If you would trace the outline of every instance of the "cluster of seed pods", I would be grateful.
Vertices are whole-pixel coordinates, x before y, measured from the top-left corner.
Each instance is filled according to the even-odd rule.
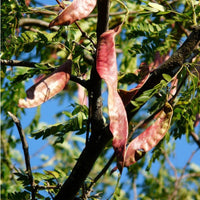
[[[171,120],[173,114],[173,110],[170,104],[166,103],[164,107],[157,116],[157,120],[153,124],[137,137],[130,142],[126,150],[128,135],[128,122],[125,107],[144,84],[150,75],[147,74],[137,87],[129,91],[119,90],[118,94],[117,88],[118,76],[116,55],[115,46],[115,36],[121,31],[121,26],[119,26],[114,29],[107,31],[100,36],[97,47],[96,69],[100,77],[105,80],[108,88],[108,111],[110,122],[109,128],[113,136],[113,147],[115,151],[117,159],[117,167],[121,173],[124,166],[128,167],[136,162],[147,152],[157,145],[158,143],[164,136],[168,130]],[[72,62],[69,58],[65,63],[48,76],[44,77],[27,90],[27,99],[19,99],[19,107],[28,108],[38,106],[51,98],[63,90],[70,79]],[[96,6],[96,0],[74,0],[71,5],[65,8],[49,25],[49,27],[57,25],[68,25],[88,16]]]

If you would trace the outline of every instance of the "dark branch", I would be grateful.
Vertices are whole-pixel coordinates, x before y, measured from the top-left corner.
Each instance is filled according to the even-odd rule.
[[[73,200],[86,179],[94,164],[97,159],[109,140],[113,137],[108,127],[105,128],[102,112],[102,108],[101,85],[101,80],[96,70],[96,66],[94,65],[91,71],[90,83],[89,94],[89,111],[90,115],[89,119],[91,123],[91,136],[85,148],[82,152],[77,162],[70,175],[63,185],[61,189],[55,198],[55,200]],[[101,34],[106,31],[108,27],[109,5],[109,0],[98,0],[97,3],[98,11],[97,34],[97,41]]]
[[[22,61],[16,60],[0,60],[1,61],[1,65],[16,66],[22,66],[26,67],[35,68],[37,63],[33,62]]]
[[[191,55],[191,52],[193,52],[196,46],[200,40],[200,27],[196,27],[191,33],[189,36],[180,48],[165,62],[157,69],[153,71],[149,78],[146,82],[139,90],[132,100],[134,101],[135,99],[141,95],[146,91],[153,88],[155,86],[160,83],[161,80],[163,79],[162,74],[167,74],[173,77],[176,73],[182,66],[187,58]],[[135,109],[134,105],[130,103],[131,104],[128,104],[126,108],[129,121],[132,117],[133,117],[138,110]]]
[[[17,127],[20,137],[22,144],[25,159],[26,169],[27,173],[28,171],[28,175],[30,182],[31,187],[32,185],[32,200],[35,200],[35,184],[33,179],[31,167],[30,160],[29,150],[28,143],[27,143],[25,135],[23,130],[19,119],[14,115],[10,112],[8,112],[8,113],[13,120]]]
[[[93,138],[89,140],[88,144],[82,152],[77,162],[70,175],[55,198],[55,200],[64,200],[62,199],[69,200],[73,200],[86,179],[94,164],[96,160],[97,159],[109,140],[113,137],[112,136],[109,130],[109,128],[105,128],[98,131],[99,136],[100,134],[99,139],[93,137]]]
[[[37,64],[39,63],[33,62],[22,61],[16,60],[0,60],[1,61],[1,65],[15,66],[28,67],[33,68],[37,68]],[[70,78],[70,80],[77,83],[81,85],[87,89],[89,86],[89,82],[85,80],[83,80],[77,77],[78,76],[71,75]],[[45,66],[50,67],[52,67],[48,64],[44,64]]]
[[[108,30],[108,26],[109,14],[109,0],[98,0],[97,2],[98,13],[97,30],[97,39],[99,39],[100,35],[103,33]]]

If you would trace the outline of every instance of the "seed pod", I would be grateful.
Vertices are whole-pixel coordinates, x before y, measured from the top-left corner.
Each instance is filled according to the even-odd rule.
[[[19,99],[19,103],[18,106],[24,108],[29,108],[38,106],[51,98],[64,89],[65,86],[68,82],[70,78],[72,61],[71,60],[67,60],[67,61],[52,73],[49,75],[43,78],[38,82],[31,87],[26,91],[27,97],[27,99]]]
[[[133,98],[138,92],[141,87],[145,84],[149,77],[149,74],[147,74],[141,82],[134,88],[128,91],[122,90],[123,89],[118,90],[118,92],[124,104],[124,106],[125,106],[130,103],[130,102]]]
[[[116,34],[120,31],[120,26],[119,26],[113,30],[110,30],[102,34],[99,41],[97,52],[97,71],[100,77],[105,80],[108,87],[108,108],[110,123],[110,130],[113,135],[113,147],[115,151],[117,159],[118,168],[121,173],[124,165],[125,148],[127,140],[128,132],[128,127],[127,116],[125,108],[121,99],[117,91],[117,80],[118,82],[117,75],[118,75],[117,70],[117,65],[115,47],[115,43],[114,38]]]
[[[96,5],[96,1],[98,0],[74,0],[71,4],[62,11],[54,20],[50,22],[49,27],[55,26],[58,25],[69,25],[75,22],[75,21],[80,20],[86,17],[92,12]]]
[[[157,120],[149,127],[142,133],[134,139],[132,140],[127,149],[126,154],[125,161],[125,165],[126,167],[131,165],[137,162],[140,158],[144,156],[145,153],[149,151],[158,144],[160,140],[164,137],[168,130],[170,125],[172,116],[173,114],[173,110],[170,104],[166,103],[164,107],[157,116]]]

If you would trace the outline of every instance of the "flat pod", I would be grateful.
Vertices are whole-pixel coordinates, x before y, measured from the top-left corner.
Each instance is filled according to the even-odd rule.
[[[71,4],[62,11],[54,20],[50,22],[49,27],[55,26],[58,25],[69,25],[73,23],[78,20],[80,20],[86,17],[92,12],[96,5],[97,0],[74,0]]]
[[[134,88],[128,91],[123,90],[119,89],[121,90],[118,90],[118,92],[124,104],[124,106],[128,105],[133,98],[138,92],[141,87],[145,84],[149,77],[149,74],[147,74],[141,82]]]
[[[120,25],[118,27],[112,30],[106,32],[101,35],[98,45],[97,54],[97,71],[100,77],[105,80],[108,87],[108,111],[110,122],[110,127],[109,125],[110,130],[113,135],[113,147],[115,151],[117,159],[117,164],[118,168],[121,173],[124,165],[125,149],[127,140],[128,132],[128,124],[126,111],[122,101],[117,91],[117,85],[118,77],[116,56],[115,47],[115,43],[114,38],[116,34],[120,32]]]
[[[43,78],[26,91],[27,96],[26,100],[24,99],[19,99],[19,103],[18,106],[24,108],[28,108],[35,107],[40,105],[54,96],[64,89],[70,78],[72,61],[71,60],[67,60],[67,61],[52,73],[46,77]]]
[[[131,142],[128,146],[125,159],[125,166],[129,166],[137,162],[145,153],[149,151],[158,144],[163,137],[164,137],[168,130],[170,125],[172,116],[173,114],[173,110],[170,104],[166,103],[164,107],[157,116],[157,120],[149,127],[142,133],[134,139]]]

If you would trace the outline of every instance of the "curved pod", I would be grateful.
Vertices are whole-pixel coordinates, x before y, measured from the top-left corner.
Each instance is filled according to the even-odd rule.
[[[78,20],[80,20],[86,17],[92,12],[96,5],[97,0],[74,0],[71,4],[62,11],[54,20],[50,22],[49,27],[55,26],[58,25],[69,25],[73,23]]]
[[[116,34],[120,32],[120,26],[119,26],[113,30],[109,30],[101,35],[98,45],[97,54],[97,71],[100,77],[105,80],[108,87],[108,110],[110,121],[110,130],[113,135],[113,147],[115,151],[117,158],[117,164],[118,168],[121,173],[124,165],[125,149],[127,140],[128,132],[128,124],[126,111],[122,101],[117,91],[117,80],[118,82],[117,75],[118,75],[117,70],[117,65],[115,47],[115,43],[114,38]]]
[[[52,73],[46,77],[43,78],[38,82],[31,87],[26,91],[27,96],[26,100],[24,99],[19,99],[18,107],[27,108],[35,107],[40,105],[54,96],[64,89],[70,78],[72,61],[71,60],[67,60],[67,61]]]

